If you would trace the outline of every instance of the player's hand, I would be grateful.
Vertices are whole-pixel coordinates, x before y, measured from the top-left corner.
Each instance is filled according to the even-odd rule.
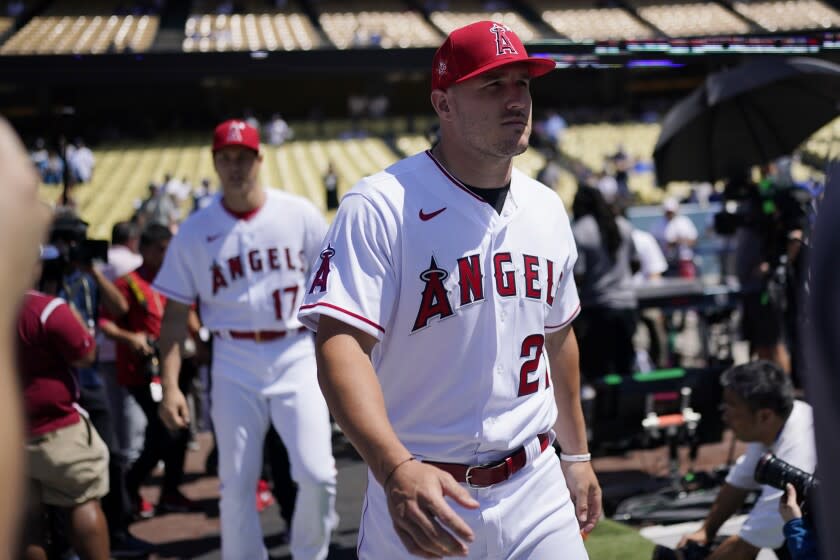
[[[580,528],[587,533],[591,532],[595,527],[602,514],[602,492],[591,463],[592,462],[561,462],[562,467],[575,509]]]
[[[682,537],[677,547],[677,548],[681,548],[685,546],[690,542],[696,543],[702,546],[707,546],[709,540],[705,528],[701,528],[696,531],[692,533],[687,534]]]
[[[169,430],[174,431],[188,427],[190,422],[189,409],[185,396],[178,387],[173,387],[168,389],[164,389],[158,412],[160,417]]]
[[[802,517],[802,512],[798,502],[797,493],[795,487],[788,482],[779,503],[779,511],[785,522]]]
[[[467,543],[472,542],[474,538],[473,532],[464,520],[455,513],[443,497],[448,496],[463,507],[474,509],[479,507],[478,502],[472,498],[467,490],[457,483],[451,475],[435,467],[416,461],[410,461],[399,466],[386,484],[385,490],[389,511],[396,531],[403,544],[411,554],[425,558],[436,558],[467,555]]]
[[[127,342],[130,348],[137,354],[144,357],[152,355],[154,351],[149,344],[148,339],[145,333],[132,333],[126,336]]]

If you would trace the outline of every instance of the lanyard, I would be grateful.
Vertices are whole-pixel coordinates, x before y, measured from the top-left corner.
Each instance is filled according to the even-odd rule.
[[[143,291],[138,284],[134,276],[134,273],[129,273],[125,278],[128,285],[138,303],[142,306],[144,310],[148,313],[148,302]],[[160,299],[160,296],[156,290],[150,289],[154,303],[154,311],[158,317],[162,316],[162,303]]]
[[[93,333],[95,325],[93,304],[91,287],[88,279],[86,275],[80,275],[78,281],[73,283],[74,288],[81,284],[84,300],[84,310],[76,309],[81,313],[83,310],[85,313],[84,317],[91,333]],[[62,278],[62,287],[68,298],[70,305],[76,308],[76,302],[75,291],[71,289],[66,282]]]

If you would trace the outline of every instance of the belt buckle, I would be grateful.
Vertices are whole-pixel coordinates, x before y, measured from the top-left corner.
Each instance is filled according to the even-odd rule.
[[[472,488],[486,488],[496,485],[494,484],[474,484],[471,482],[472,470],[477,469],[492,469],[500,466],[505,463],[505,459],[499,461],[477,465],[468,466],[465,475],[465,482]],[[505,480],[510,477],[508,473],[508,476]]]
[[[261,341],[261,331],[258,330],[254,332],[254,338],[255,342],[260,343]]]
[[[478,468],[482,468],[482,465],[472,465],[467,467],[465,474],[465,481],[467,485],[471,488],[477,489],[482,488],[487,487],[483,485],[476,485],[472,483],[471,478],[472,474],[472,470]]]

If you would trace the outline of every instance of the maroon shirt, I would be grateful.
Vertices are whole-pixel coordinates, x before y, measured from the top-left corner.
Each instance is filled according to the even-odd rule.
[[[95,346],[93,337],[74,314],[63,300],[30,290],[26,295],[17,326],[18,362],[23,385],[25,408],[29,437],[38,436],[75,423],[79,421],[79,414],[74,405],[78,398],[78,385],[71,364],[89,354]]]

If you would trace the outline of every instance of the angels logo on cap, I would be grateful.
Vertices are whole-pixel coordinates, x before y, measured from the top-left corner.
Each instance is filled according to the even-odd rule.
[[[229,125],[226,141],[229,142],[235,142],[242,143],[242,129],[246,126],[244,122],[234,122]]]
[[[503,25],[495,24],[490,28],[490,32],[495,34],[496,38],[497,51],[497,55],[510,54],[514,55],[518,54],[511,42],[507,37],[506,32],[511,31],[509,27]]]
[[[214,133],[213,148],[214,152],[222,148],[229,146],[240,146],[259,151],[259,134],[257,130],[245,122],[240,120],[233,119],[224,122],[217,126]]]
[[[548,58],[530,57],[521,41],[513,30],[506,25],[491,21],[480,21],[452,31],[436,53],[433,60],[432,89],[447,89],[453,85],[464,81],[501,66],[523,62],[527,64],[532,78],[542,76],[556,67],[554,61]]]

